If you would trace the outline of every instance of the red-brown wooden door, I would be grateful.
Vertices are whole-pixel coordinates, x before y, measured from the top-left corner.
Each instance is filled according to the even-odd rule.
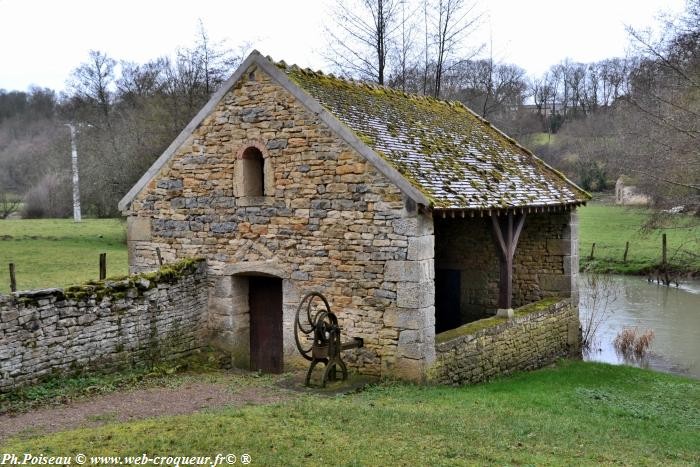
[[[281,373],[283,369],[282,346],[282,283],[281,279],[266,277],[249,277],[250,339],[250,364],[251,370],[259,370],[269,373]]]

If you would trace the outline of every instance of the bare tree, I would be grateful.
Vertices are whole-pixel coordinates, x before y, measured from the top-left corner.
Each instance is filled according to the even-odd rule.
[[[117,91],[121,99],[131,102],[141,99],[145,99],[156,95],[163,90],[164,86],[166,60],[161,58],[146,63],[142,65],[132,62],[121,61],[121,75],[116,82]]]
[[[435,58],[434,71],[434,88],[433,93],[434,97],[439,98],[441,94],[441,87],[445,73],[461,62],[473,58],[484,47],[482,46],[465,51],[464,42],[469,35],[475,31],[479,24],[481,17],[476,11],[476,3],[468,3],[464,0],[431,0],[430,7],[426,7],[426,31],[431,30],[433,53]],[[452,60],[456,56],[460,56],[459,60]]]
[[[527,88],[524,69],[511,64],[497,63],[492,59],[465,61],[459,65],[454,67],[443,88],[443,95],[458,99],[479,113],[485,118],[504,115],[508,113],[515,113],[524,100]]]
[[[598,110],[599,100],[599,89],[601,80],[600,75],[600,67],[599,63],[593,63],[585,65],[585,70],[583,88],[583,98],[582,105],[584,108],[586,113],[596,112]]]
[[[613,310],[612,306],[620,292],[620,286],[615,281],[612,276],[593,273],[589,272],[580,278],[582,294],[580,298],[581,314],[582,344],[584,351],[592,352],[596,343],[596,337],[601,325],[603,325],[609,318]]]
[[[403,91],[418,91],[417,87],[411,81],[416,72],[416,54],[415,33],[416,25],[411,19],[416,13],[415,9],[405,0],[399,0],[400,18],[399,29],[395,46],[391,48],[389,54],[395,64],[390,74],[388,85]]]
[[[401,0],[363,0],[345,1],[337,0],[333,14],[334,28],[328,28],[327,31],[332,40],[327,58],[341,71],[360,78],[373,81],[383,85],[387,76],[387,61],[397,33],[405,20],[399,9],[406,7]]]
[[[570,98],[571,115],[568,117],[573,118],[585,115],[586,93],[587,95],[586,82],[586,66],[581,63],[572,63],[569,67],[566,77],[569,90]]]
[[[73,91],[76,97],[82,99],[98,108],[106,119],[108,116],[112,101],[112,86],[114,82],[114,69],[116,65],[116,61],[100,51],[90,50],[88,61],[78,66],[73,72],[69,84]]]
[[[552,114],[556,112],[554,105],[560,104],[560,112],[563,117],[566,118],[568,111],[570,96],[570,84],[571,62],[568,58],[551,68],[551,75],[553,79],[553,84],[554,88],[561,97],[559,102],[556,102],[556,95],[553,103]]]
[[[621,137],[625,141],[624,166],[643,180],[643,185],[659,200],[663,199],[675,203],[700,203],[700,0],[690,0],[684,14],[678,18],[666,19],[664,36],[655,40],[648,35],[630,28],[629,33],[641,57],[630,72],[628,89],[624,100],[625,104],[623,117],[626,121]]]
[[[424,30],[424,43],[423,58],[424,56],[423,64],[422,95],[428,95],[428,81],[430,73],[430,41],[429,12],[429,4],[427,0],[424,0],[423,8]]]
[[[628,60],[617,58],[602,60],[598,65],[600,72],[600,85],[602,86],[601,97],[601,104],[607,108],[617,101],[623,93],[628,73]]]
[[[543,131],[550,134],[557,129],[552,126],[552,118],[557,115],[557,97],[558,81],[556,75],[549,70],[539,78],[532,78],[529,83],[529,93],[536,107]]]
[[[203,73],[203,77],[204,91],[206,95],[213,94],[242,60],[241,54],[235,52],[227,47],[224,42],[212,42],[202,20],[199,18],[198,39],[194,49],[199,56]],[[242,44],[241,49],[249,48],[249,44]]]

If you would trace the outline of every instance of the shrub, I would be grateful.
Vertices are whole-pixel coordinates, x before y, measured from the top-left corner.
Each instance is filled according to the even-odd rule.
[[[655,336],[653,330],[648,329],[641,333],[638,328],[623,328],[623,330],[619,332],[614,341],[614,345],[617,351],[626,357],[635,357],[638,359],[644,358],[650,348]]]
[[[13,196],[6,193],[0,192],[0,219],[5,219],[17,211],[20,205],[20,200]]]
[[[22,218],[61,218],[70,216],[72,212],[72,186],[69,177],[53,173],[47,174],[33,187],[26,193],[23,206],[22,213]]]
[[[609,317],[613,310],[612,305],[621,291],[620,287],[611,276],[594,273],[588,273],[582,276],[580,305],[586,311],[581,316],[582,338],[582,346],[585,351],[591,351],[594,345],[596,339],[596,335],[600,327]]]

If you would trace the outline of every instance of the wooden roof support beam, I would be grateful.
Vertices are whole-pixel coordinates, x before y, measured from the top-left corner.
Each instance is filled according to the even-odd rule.
[[[502,310],[508,310],[512,308],[513,259],[517,244],[524,225],[525,217],[524,213],[519,215],[509,211],[506,218],[503,223],[495,216],[491,216],[493,234],[497,249],[499,253],[499,292],[498,307]]]

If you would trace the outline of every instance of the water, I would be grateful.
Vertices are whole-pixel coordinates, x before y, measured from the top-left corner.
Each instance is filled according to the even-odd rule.
[[[669,287],[647,282],[645,277],[625,276],[607,276],[615,292],[609,304],[610,313],[605,321],[601,324],[597,333],[594,348],[585,354],[583,359],[618,364],[629,364],[661,371],[686,375],[700,379],[700,281],[686,281],[677,288],[673,285]],[[655,336],[648,357],[641,360],[623,357],[616,352],[613,342],[618,332],[627,327],[636,327],[640,330],[653,329]],[[590,298],[589,277],[583,274],[579,283],[581,294],[580,311],[582,322],[590,315]]]

